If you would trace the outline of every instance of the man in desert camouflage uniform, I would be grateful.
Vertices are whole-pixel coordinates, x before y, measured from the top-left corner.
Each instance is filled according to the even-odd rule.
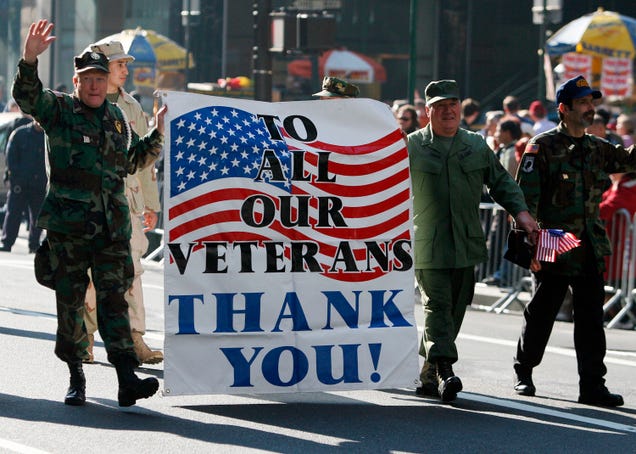
[[[44,89],[37,73],[37,58],[56,39],[50,34],[54,25],[43,19],[30,25],[13,87],[13,95],[24,112],[33,116],[41,125],[48,135],[50,176],[48,192],[38,220],[38,226],[47,230],[47,245],[50,249],[51,262],[54,266],[58,322],[55,354],[69,365],[70,385],[64,402],[69,405],[83,405],[85,401],[85,379],[81,365],[88,344],[83,321],[84,299],[88,282],[87,269],[92,268],[97,295],[99,330],[106,347],[109,361],[115,366],[119,384],[118,400],[120,406],[132,406],[137,399],[151,397],[158,388],[158,380],[153,377],[142,380],[135,375],[134,369],[139,363],[134,351],[124,293],[129,289],[134,276],[129,244],[131,229],[129,211],[125,195],[125,175],[152,164],[159,154],[163,140],[165,106],[157,114],[157,128],[142,139],[129,129],[121,110],[106,100],[108,62],[103,54],[87,52],[75,58],[74,93],[69,95]]]
[[[631,146],[628,150],[586,133],[585,128],[592,124],[595,111],[594,100],[602,97],[601,92],[592,89],[581,75],[565,82],[556,92],[560,122],[557,127],[535,137],[528,143],[518,169],[517,180],[524,193],[530,212],[545,229],[560,229],[573,234],[581,240],[581,245],[557,257],[555,262],[534,262],[532,266],[536,291],[524,311],[524,319],[514,364],[516,376],[515,389],[519,395],[534,396],[536,389],[532,381],[532,369],[540,363],[557,314],[569,285],[572,289],[574,313],[574,341],[577,357],[579,379],[579,402],[590,405],[619,406],[624,403],[621,395],[609,393],[604,378],[607,370],[604,364],[606,342],[603,324],[604,282],[604,256],[612,253],[605,229],[599,218],[599,205],[603,193],[610,185],[608,174],[636,170],[636,154]]]
[[[134,268],[134,279],[131,287],[124,295],[129,306],[129,315],[135,352],[141,363],[152,364],[160,363],[163,359],[162,351],[151,350],[143,340],[146,329],[144,304],[141,277],[143,270],[141,259],[146,252],[149,244],[143,228],[154,229],[157,222],[157,213],[160,209],[160,205],[158,188],[153,165],[126,177],[126,194],[131,216],[132,234],[130,242]],[[139,103],[123,89],[128,73],[127,64],[135,59],[125,52],[121,43],[117,41],[112,41],[90,46],[88,50],[104,54],[109,60],[109,70],[107,96],[108,101],[115,103],[123,110],[130,125],[137,135],[143,136],[149,131],[143,110]],[[84,317],[89,341],[89,362],[93,362],[94,333],[97,329],[95,289],[91,282],[86,295],[86,308]],[[144,219],[144,226],[141,220],[142,215]]]

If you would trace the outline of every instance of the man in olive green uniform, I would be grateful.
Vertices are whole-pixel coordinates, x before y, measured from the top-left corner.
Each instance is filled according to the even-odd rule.
[[[54,269],[58,321],[55,354],[68,364],[71,377],[65,403],[69,405],[83,405],[85,401],[85,380],[81,365],[88,345],[83,319],[84,297],[88,283],[87,270],[91,267],[97,293],[99,330],[108,352],[108,359],[116,368],[119,384],[118,400],[120,406],[132,406],[137,399],[149,397],[158,390],[158,382],[154,377],[140,380],[133,371],[139,363],[134,351],[124,294],[132,284],[133,272],[129,243],[131,232],[130,216],[125,194],[125,176],[153,163],[162,148],[165,107],[157,115],[157,128],[141,140],[128,126],[120,109],[106,100],[108,61],[103,54],[87,52],[75,58],[74,93],[69,95],[44,89],[37,73],[37,57],[48,48],[56,37],[50,36],[53,25],[41,19],[30,26],[13,86],[13,95],[23,111],[33,116],[46,131],[49,141],[48,157],[50,169],[49,189],[38,220],[38,226],[46,230],[51,262]]]
[[[413,192],[415,236],[415,266],[417,283],[422,294],[425,316],[424,332],[420,354],[426,358],[420,376],[422,384],[416,391],[418,395],[441,397],[442,401],[453,401],[462,387],[461,379],[453,374],[452,365],[459,359],[455,342],[460,329],[467,305],[471,304],[474,292],[474,266],[487,260],[487,249],[479,215],[479,205],[484,184],[489,188],[491,197],[515,217],[518,227],[532,234],[538,230],[537,224],[529,214],[521,191],[510,174],[501,165],[492,151],[480,135],[460,128],[461,109],[457,84],[452,80],[433,81],[425,88],[426,109],[431,122],[425,127],[407,136]]]
[[[608,174],[636,170],[636,154],[631,146],[629,150],[584,132],[585,128],[592,124],[595,112],[594,100],[602,96],[599,91],[592,90],[582,75],[564,82],[557,91],[558,112],[561,121],[557,127],[535,137],[527,145],[518,170],[517,178],[531,213],[544,229],[560,229],[573,234],[581,241],[581,245],[557,257],[555,262],[534,262],[532,268],[535,281],[535,293],[524,311],[524,319],[514,364],[516,379],[515,389],[518,394],[532,396],[537,392],[531,377],[532,369],[540,363],[557,314],[569,285],[572,289],[574,315],[574,341],[577,357],[579,379],[579,402],[592,405],[619,406],[623,404],[622,396],[609,392],[605,385],[606,368],[604,364],[606,345],[603,323],[604,281],[604,257],[611,252],[605,229],[599,218],[599,205],[603,193],[610,183]]]

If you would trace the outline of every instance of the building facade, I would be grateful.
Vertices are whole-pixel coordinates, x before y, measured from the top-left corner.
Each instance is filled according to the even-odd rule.
[[[140,27],[154,30],[187,47],[193,54],[196,66],[187,71],[188,82],[215,82],[220,78],[243,76],[252,77],[255,32],[253,11],[256,4],[265,1],[273,10],[283,7],[304,10],[326,10],[336,17],[336,46],[364,53],[381,62],[387,70],[387,81],[362,93],[387,101],[409,97],[409,73],[414,75],[414,88],[421,94],[429,80],[452,77],[458,81],[462,96],[480,99],[484,108],[498,108],[506,94],[516,94],[525,105],[537,97],[539,60],[537,54],[540,41],[539,26],[532,23],[532,0],[391,0],[200,0],[200,16],[185,26],[180,12],[191,0],[0,0],[0,74],[6,81],[4,89],[7,95],[28,25],[35,19],[43,17],[55,22],[56,42],[40,60],[40,73],[45,85],[54,86],[63,83],[71,87],[72,59],[90,43],[126,28]],[[291,99],[292,88],[301,91],[293,95],[293,99],[305,98],[318,87],[308,86],[308,81],[290,81],[286,69],[287,62],[303,56],[272,54],[272,86],[281,93],[281,99]],[[596,10],[599,2],[590,0],[564,0],[562,24],[548,24],[548,32],[555,31],[569,21]],[[604,8],[636,18],[636,3],[632,0],[605,0]],[[415,67],[412,73],[409,65],[410,43],[415,43]],[[414,4],[416,14],[414,35],[409,33],[410,15]]]

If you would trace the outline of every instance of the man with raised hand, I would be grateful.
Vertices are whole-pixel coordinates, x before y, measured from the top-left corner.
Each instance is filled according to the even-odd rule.
[[[51,35],[53,24],[44,19],[30,25],[13,85],[13,96],[24,112],[33,116],[46,132],[49,140],[48,162],[50,167],[49,188],[38,219],[38,226],[47,231],[47,240],[35,256],[46,256],[53,278],[46,283],[56,291],[57,325],[55,354],[69,366],[70,384],[64,402],[68,405],[84,405],[86,398],[86,382],[82,367],[88,343],[83,320],[84,300],[88,282],[87,270],[92,269],[97,298],[99,330],[108,354],[108,360],[115,366],[119,385],[118,400],[119,406],[132,406],[139,399],[152,396],[158,390],[158,380],[152,377],[141,380],[133,370],[139,363],[133,347],[125,293],[130,287],[134,275],[129,243],[131,231],[129,211],[125,195],[125,176],[153,164],[162,149],[165,106],[157,112],[155,129],[141,139],[129,127],[120,109],[106,101],[108,62],[104,55],[96,52],[85,52],[75,58],[74,93],[67,94],[45,89],[38,76],[38,56],[48,49],[55,37]]]

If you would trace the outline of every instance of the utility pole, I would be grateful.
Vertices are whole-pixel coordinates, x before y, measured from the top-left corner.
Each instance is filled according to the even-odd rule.
[[[254,94],[255,100],[271,102],[272,98],[272,58],[269,49],[269,36],[270,30],[269,21],[271,9],[271,0],[256,0],[253,5],[253,9],[254,21],[253,25],[254,31],[253,54],[253,70]]]
[[[185,30],[185,35],[184,39],[185,43],[185,51],[184,86],[184,90],[187,91],[188,83],[190,79],[190,59],[191,27],[198,24],[200,16],[200,0],[183,0],[181,13],[182,21],[182,25]]]
[[[416,24],[417,26],[417,12],[418,0],[410,0],[410,13],[409,36],[410,45],[409,48],[408,84],[408,98],[410,104],[414,104],[414,97],[416,77],[417,39]]]
[[[547,9],[547,0],[543,0],[542,19],[539,25],[539,40],[540,46],[538,50],[538,86],[537,99],[544,103],[546,94],[545,86],[544,63],[544,58],[546,35]]]
[[[562,6],[563,0],[534,0],[534,6],[532,7],[533,19],[533,23],[539,25],[539,49],[537,50],[538,58],[538,71],[537,80],[538,84],[537,95],[537,99],[542,101],[546,100],[545,58],[545,51],[547,32],[547,25],[549,22],[554,23],[559,23],[562,19]]]

